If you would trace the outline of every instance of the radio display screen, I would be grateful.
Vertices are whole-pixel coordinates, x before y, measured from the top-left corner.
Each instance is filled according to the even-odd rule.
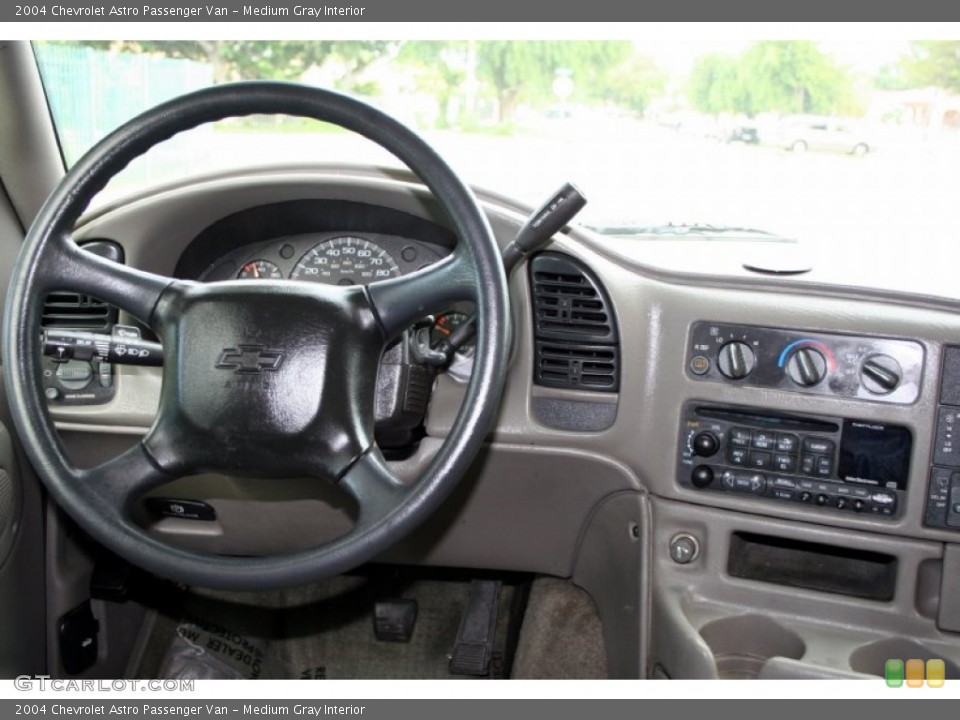
[[[839,477],[846,482],[884,488],[906,490],[912,444],[912,435],[908,429],[901,426],[846,419],[843,423],[842,437],[840,447],[838,470]]]

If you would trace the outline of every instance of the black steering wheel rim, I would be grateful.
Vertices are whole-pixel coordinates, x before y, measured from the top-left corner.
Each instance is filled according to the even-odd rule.
[[[92,148],[68,173],[45,204],[31,228],[12,273],[4,314],[3,357],[11,415],[29,459],[55,500],[90,535],[117,554],[157,574],[191,584],[227,589],[263,589],[291,585],[340,573],[376,556],[426,518],[448,495],[476,455],[494,419],[504,381],[508,355],[509,319],[506,280],[497,246],[487,221],[471,192],[424,140],[388,115],[356,99],[335,92],[288,83],[260,82],[215,86],[172,100],[129,121]],[[415,298],[421,285],[436,285],[431,302],[445,301],[468,283],[479,321],[473,372],[460,411],[447,438],[418,481],[410,488],[394,487],[376,448],[369,448],[362,426],[338,477],[371,512],[352,533],[319,547],[290,555],[240,558],[200,554],[162,543],[132,522],[127,511],[141,489],[175,478],[163,453],[178,451],[169,433],[158,432],[152,445],[142,443],[92,471],[74,469],[62,449],[40,388],[41,350],[37,341],[44,298],[53,289],[87,292],[129,311],[144,322],[178,328],[177,314],[205,291],[183,283],[118,266],[78,250],[69,234],[92,198],[130,161],[169,137],[207,122],[257,113],[296,115],[331,122],[369,138],[401,159],[430,188],[459,238],[454,260],[407,282],[378,283],[350,296],[349,312],[375,318],[384,341],[416,313],[428,309]],[[219,300],[237,307],[251,300],[236,289],[237,296]],[[337,296],[334,310],[348,302]],[[164,386],[173,376],[165,369]]]

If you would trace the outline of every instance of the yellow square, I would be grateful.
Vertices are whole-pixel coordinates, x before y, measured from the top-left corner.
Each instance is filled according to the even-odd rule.
[[[906,683],[908,687],[915,688],[923,687],[924,677],[924,661],[920,659],[910,659],[906,661]]]
[[[932,688],[938,688],[943,686],[945,681],[945,662],[941,659],[929,659],[926,664],[926,677],[927,685]]]

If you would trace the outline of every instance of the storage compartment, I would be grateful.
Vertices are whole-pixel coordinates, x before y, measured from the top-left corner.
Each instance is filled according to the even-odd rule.
[[[880,601],[890,601],[894,597],[897,573],[897,559],[890,555],[874,552],[750,533],[734,532],[731,538],[727,572],[735,577]]]
[[[806,650],[804,642],[798,635],[765,616],[752,614],[714,620],[700,628],[700,635],[714,654],[718,676],[722,679],[749,679],[757,677],[766,662],[773,657],[782,657],[797,660],[803,656]]]
[[[890,659],[899,659],[905,661],[909,659],[919,659],[925,661],[932,659],[940,659],[945,663],[945,679],[960,679],[960,668],[952,661],[944,658],[942,654],[928,648],[919,642],[904,638],[890,638],[862,646],[852,653],[849,660],[851,668],[855,671],[883,677],[885,672],[885,662]]]

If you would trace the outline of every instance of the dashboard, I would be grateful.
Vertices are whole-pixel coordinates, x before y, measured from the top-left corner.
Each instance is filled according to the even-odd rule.
[[[686,245],[682,264],[672,246],[606,237],[572,226],[510,276],[513,340],[509,373],[496,424],[474,469],[434,517],[383,557],[384,561],[528,571],[569,577],[592,593],[603,621],[613,676],[730,677],[741,671],[723,658],[758,658],[749,676],[832,677],[855,673],[882,674],[882,660],[907,652],[948,660],[948,677],[960,667],[958,592],[960,581],[960,468],[953,431],[960,413],[960,321],[949,298],[840,282],[829,268],[797,278],[749,273],[734,258],[744,249],[733,243]],[[314,167],[214,177],[152,193],[90,214],[75,235],[79,241],[109,240],[122,244],[125,262],[154,272],[208,282],[225,280],[366,283],[416,271],[450,254],[456,242],[427,192],[412,180],[370,168]],[[142,521],[164,540],[205,551],[247,554],[290,551],[322,541],[350,515],[341,502],[296,479],[264,489],[240,478],[193,477],[180,479],[153,496],[197,501],[215,509],[216,523],[143,511]],[[50,402],[66,446],[79,462],[95,463],[150,427],[162,383],[158,367],[119,367],[109,400],[95,403]],[[408,453],[394,460],[398,475],[415,479],[451,428],[465,391],[462,375],[430,372],[420,430]],[[493,193],[479,195],[501,248],[512,240],[529,210]],[[752,636],[763,636],[759,649],[743,645]],[[450,329],[433,325],[433,342]]]

